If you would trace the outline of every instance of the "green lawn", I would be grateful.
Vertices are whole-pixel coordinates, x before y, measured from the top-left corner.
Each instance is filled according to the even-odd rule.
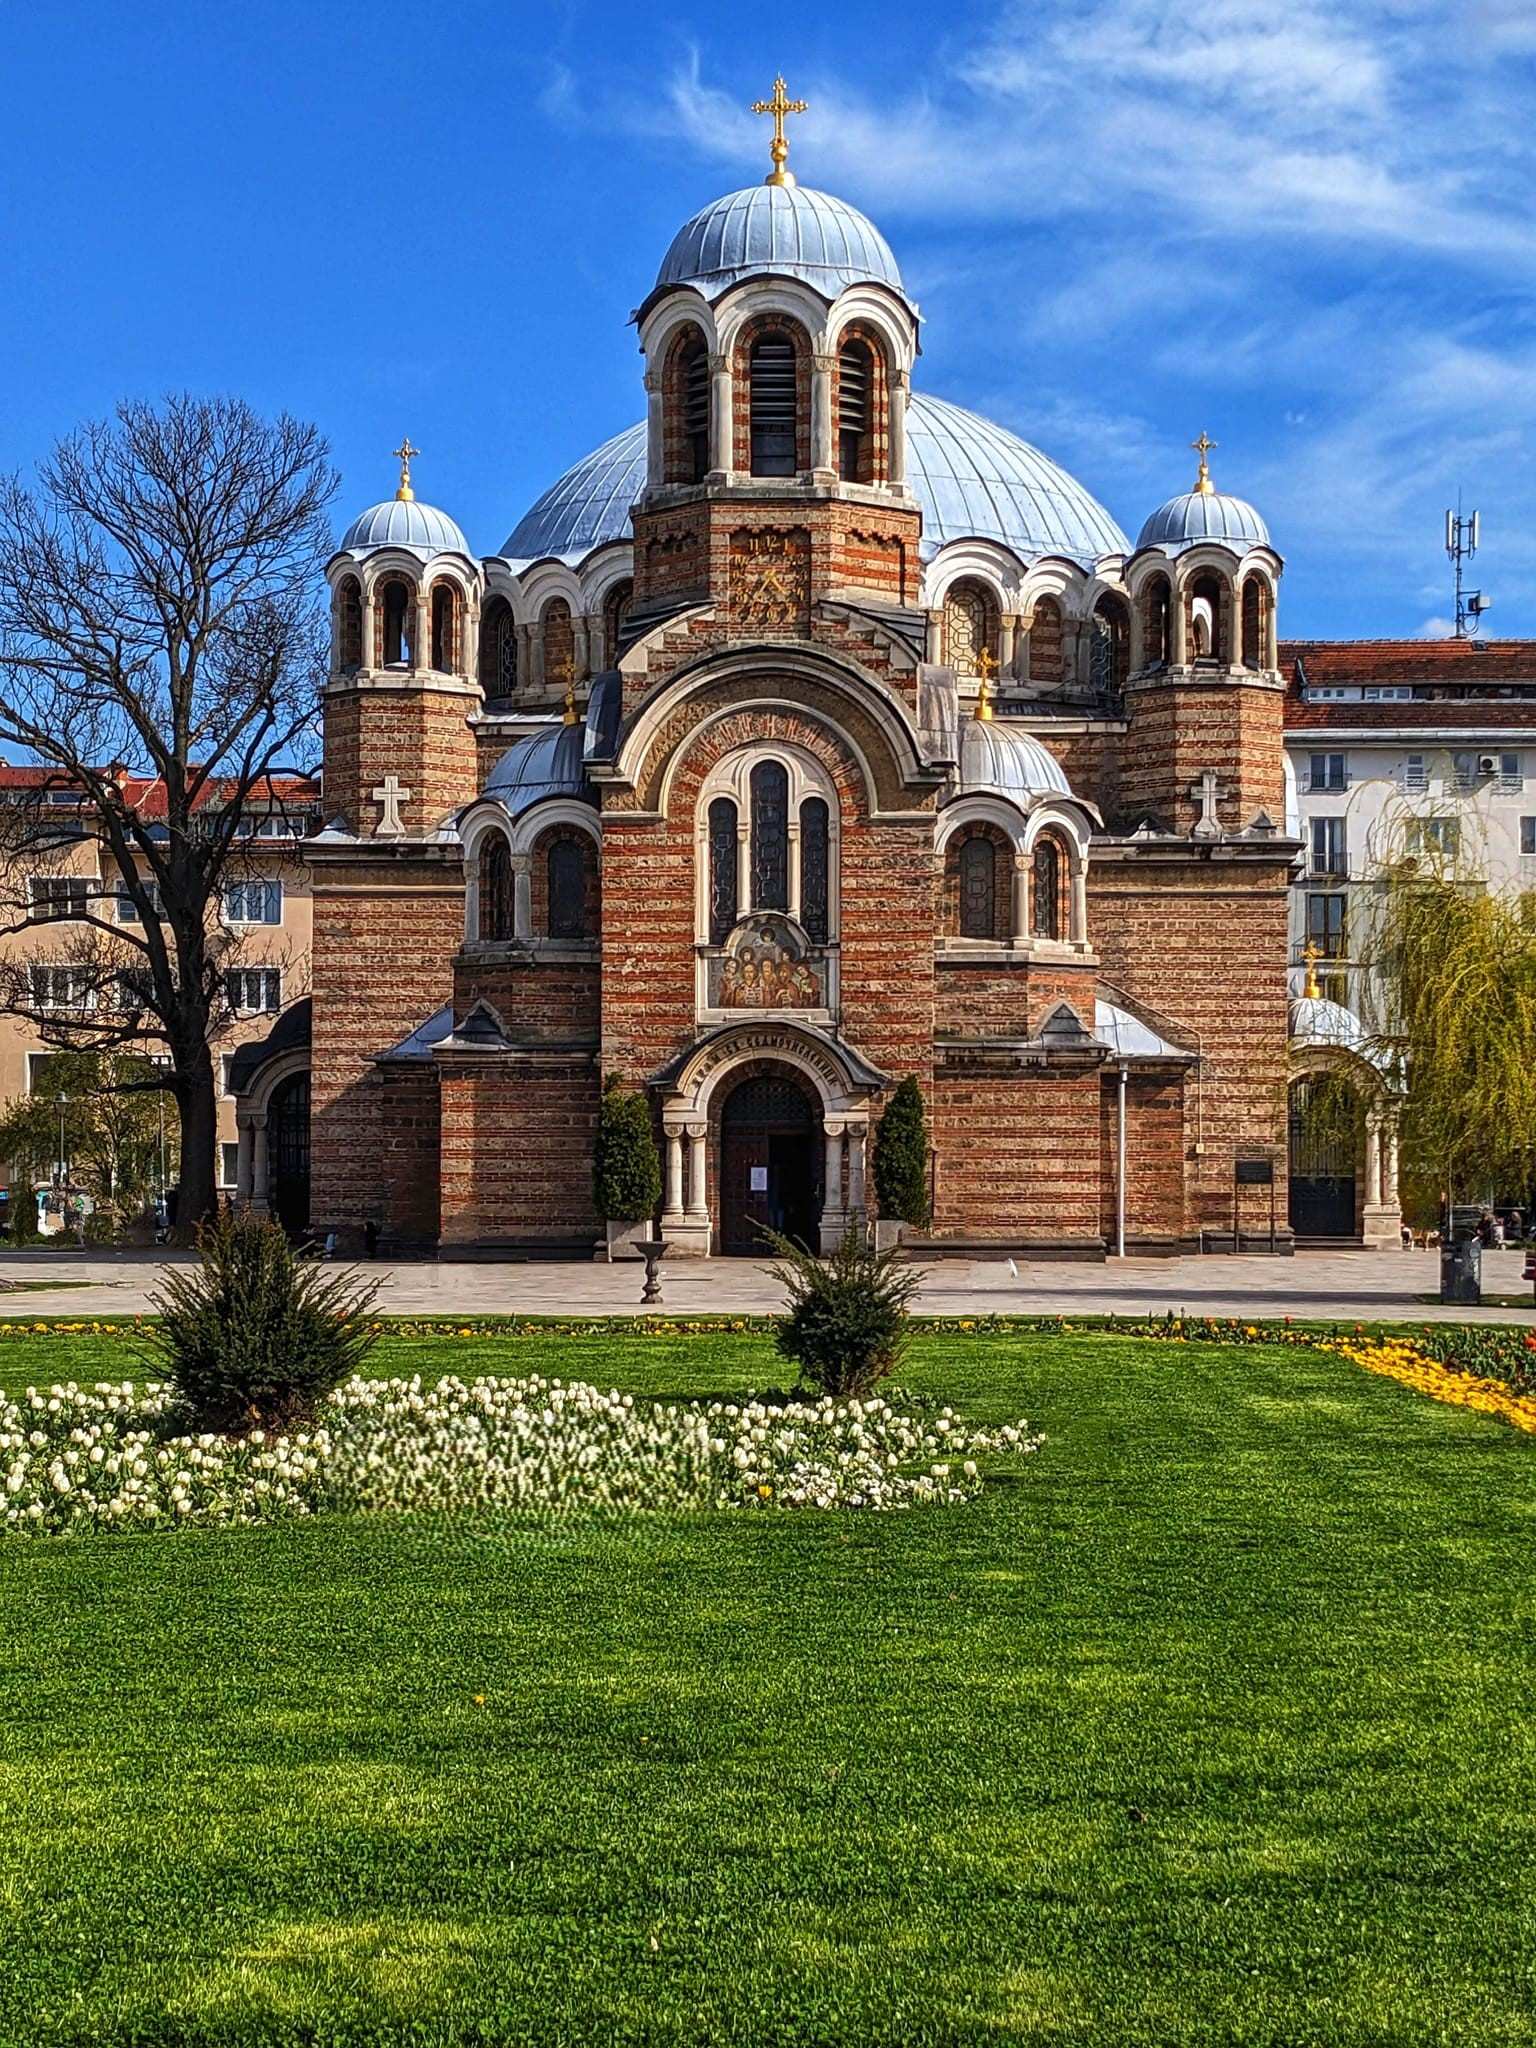
[[[1033,1335],[923,1339],[908,1380],[976,1416],[1028,1415],[1051,1439],[966,1510],[893,1516],[708,1515],[602,1526],[419,1518],[0,1546],[0,2040],[7,2044],[309,2044],[904,2043],[1475,2044],[1536,2041],[1535,1441],[1314,1352]],[[722,1391],[778,1377],[761,1337],[537,1338],[393,1345],[381,1363],[413,1370],[544,1370],[668,1394]],[[131,1370],[120,1337],[0,1341],[4,1382]]]

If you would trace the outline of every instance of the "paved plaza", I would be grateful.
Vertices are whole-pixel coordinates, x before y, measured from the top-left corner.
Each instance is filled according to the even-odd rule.
[[[1161,1314],[1171,1309],[1218,1316],[1385,1320],[1536,1321],[1532,1309],[1443,1307],[1429,1298],[1438,1287],[1438,1253],[1345,1251],[1303,1253],[1290,1258],[1217,1256],[1076,1263],[1034,1262],[1011,1272],[1005,1258],[940,1260],[927,1265],[918,1309],[940,1314]],[[386,1313],[447,1318],[510,1314],[599,1315],[639,1313],[643,1271],[637,1263],[377,1262],[359,1269],[382,1282],[380,1305]],[[0,1316],[89,1316],[141,1312],[169,1260],[159,1254],[38,1252],[0,1255],[0,1278],[27,1285],[26,1291],[0,1294]],[[663,1263],[664,1311],[680,1314],[761,1311],[779,1306],[780,1292],[764,1264],[739,1258]],[[1483,1263],[1484,1294],[1528,1299],[1532,1290],[1521,1280],[1522,1253],[1487,1253]]]

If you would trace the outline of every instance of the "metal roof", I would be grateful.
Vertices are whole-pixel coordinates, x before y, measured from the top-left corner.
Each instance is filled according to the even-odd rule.
[[[858,282],[877,281],[906,297],[899,268],[888,242],[868,218],[843,200],[808,187],[762,183],[727,194],[702,209],[679,230],[665,254],[652,295],[680,285],[691,285],[710,300],[747,276],[766,274],[799,277],[831,299]]]
[[[339,543],[338,552],[370,550],[390,546],[405,548],[424,556],[445,552],[472,554],[461,528],[444,512],[418,500],[393,498],[366,509],[353,520]]]
[[[1029,733],[994,720],[970,718],[964,722],[960,745],[959,794],[998,794],[1008,798],[1029,797],[1050,793],[1071,795],[1070,783],[1061,765],[1051,751]]]
[[[1190,1049],[1174,1045],[1129,1012],[1099,997],[1095,1003],[1094,1036],[1108,1047],[1117,1058],[1129,1058],[1192,1060],[1196,1056]]]
[[[1256,509],[1245,500],[1219,492],[1194,490],[1168,500],[1145,521],[1138,538],[1137,547],[1157,545],[1174,551],[1204,541],[1226,542],[1242,549],[1255,545],[1272,546],[1268,526]]]
[[[596,802],[584,766],[585,726],[580,723],[559,722],[517,740],[498,760],[484,786],[481,796],[498,802],[514,820],[542,800],[562,796]]]
[[[1020,437],[968,410],[925,394],[913,393],[907,415],[908,481],[923,510],[922,554],[928,559],[949,541],[972,537],[998,541],[1028,560],[1056,553],[1087,565],[1105,554],[1128,552],[1128,540],[1109,513],[1067,472]],[[646,429],[640,423],[601,445],[552,484],[521,519],[500,552],[515,562],[554,556],[574,563],[603,543],[630,537],[629,509],[646,485]]]

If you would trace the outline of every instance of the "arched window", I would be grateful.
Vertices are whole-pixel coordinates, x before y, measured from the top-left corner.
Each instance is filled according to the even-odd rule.
[[[1143,596],[1144,614],[1144,664],[1149,667],[1166,665],[1172,661],[1172,607],[1170,584],[1164,575],[1156,575],[1149,580]]]
[[[517,641],[515,620],[511,605],[505,597],[494,596],[487,603],[482,618],[479,680],[486,697],[511,696],[517,689]]]
[[[757,477],[793,477],[797,471],[797,352],[789,335],[774,331],[758,338],[750,348],[749,369],[750,473]]]
[[[555,838],[547,851],[547,874],[548,933],[552,939],[583,939],[590,936],[588,905],[588,848],[579,836]]]
[[[1121,693],[1127,677],[1129,661],[1129,622],[1124,605],[1116,598],[1105,596],[1099,599],[1092,614],[1090,652],[1092,686],[1099,695],[1112,696]]]
[[[634,596],[632,580],[626,579],[613,586],[604,601],[603,611],[604,625],[604,666],[611,669],[617,665],[622,630]]]
[[[1029,630],[1029,671],[1031,680],[1038,683],[1059,684],[1064,681],[1063,617],[1060,605],[1052,597],[1042,597],[1035,602]]]
[[[391,577],[383,582],[375,594],[375,608],[379,634],[378,666],[410,666],[412,652],[410,625],[413,592],[402,579]]]
[[[500,830],[491,830],[482,846],[479,859],[478,880],[478,937],[486,942],[510,940],[514,935],[514,894],[510,848]]]
[[[843,346],[838,356],[838,455],[839,475],[844,481],[866,482],[873,481],[872,436],[875,384],[873,351],[868,343],[856,338]]]
[[[702,482],[710,467],[710,367],[708,347],[700,335],[687,347],[681,367],[682,439],[683,454],[682,473],[676,480],[691,483]]]
[[[765,760],[755,765],[750,776],[752,881],[751,904],[752,909],[787,911],[789,871],[788,844],[788,773],[781,761]]]
[[[576,681],[573,620],[570,606],[564,599],[556,597],[546,602],[541,617],[545,684],[563,691]]]
[[[1059,849],[1053,839],[1043,838],[1036,842],[1032,862],[1033,936],[1055,941],[1061,937],[1061,861]]]
[[[1266,666],[1268,610],[1268,591],[1262,577],[1251,574],[1242,587],[1242,662],[1248,669],[1259,670]]]
[[[959,850],[959,929],[961,937],[992,940],[996,935],[997,884],[997,848],[991,839],[978,834],[964,839]]]
[[[967,578],[953,583],[945,597],[943,617],[944,661],[959,675],[973,676],[977,673],[977,656],[984,651],[991,657],[991,672],[995,674],[1000,642],[1000,609],[994,594],[981,582]]]
[[[337,590],[337,665],[339,672],[350,673],[361,667],[363,658],[362,642],[363,620],[361,588],[356,578],[348,576],[342,580]]]
[[[710,803],[708,811],[709,871],[709,936],[711,945],[722,945],[736,922],[738,901],[738,817],[736,803],[727,797],[717,797]]]
[[[1226,661],[1226,640],[1223,610],[1224,591],[1222,578],[1214,571],[1204,570],[1192,579],[1189,599],[1191,652],[1196,659],[1210,659],[1220,663]]]
[[[826,944],[830,928],[829,877],[829,810],[825,799],[813,796],[803,800],[800,807],[801,922],[810,940],[816,944]]]
[[[431,598],[431,668],[436,672],[453,673],[457,664],[457,595],[449,584],[439,581],[433,588]]]

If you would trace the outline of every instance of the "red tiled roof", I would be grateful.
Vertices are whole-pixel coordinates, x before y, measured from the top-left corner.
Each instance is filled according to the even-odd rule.
[[[1391,727],[1475,730],[1496,726],[1536,726],[1536,640],[1381,640],[1349,641],[1283,641],[1279,648],[1280,667],[1290,681],[1284,719],[1291,728]],[[1409,700],[1306,701],[1301,694],[1301,674],[1311,688],[1344,686],[1413,687],[1436,694]]]
[[[260,808],[269,804],[304,807],[320,803],[322,786],[316,779],[294,774],[280,774],[257,779],[246,801],[251,808]],[[132,775],[119,768],[114,776],[128,803],[149,819],[165,816],[167,808],[163,779]],[[57,769],[43,764],[0,764],[0,791],[69,787],[69,779]],[[211,777],[201,790],[194,808],[199,811],[226,800],[234,784],[231,777]]]

